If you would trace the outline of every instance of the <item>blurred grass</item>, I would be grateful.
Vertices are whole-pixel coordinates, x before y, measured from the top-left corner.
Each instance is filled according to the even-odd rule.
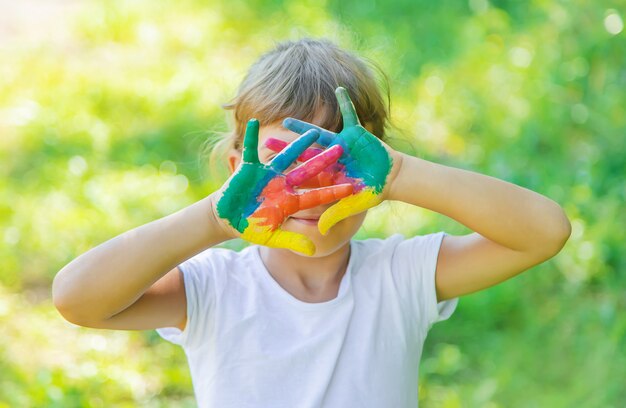
[[[46,2],[30,0],[13,7],[0,33],[0,327],[0,406],[194,406],[193,394],[183,351],[148,332],[113,332],[79,328],[63,321],[50,304],[50,283],[57,271],[79,254],[124,231],[173,212],[209,194],[223,179],[209,173],[198,153],[207,137],[228,127],[220,105],[230,99],[251,62],[279,40],[322,35],[379,62],[392,79],[392,117],[404,132],[395,136],[397,148],[440,163],[478,171],[527,187],[560,202],[572,220],[573,236],[558,257],[492,289],[463,298],[451,321],[434,326],[427,341],[421,367],[420,400],[425,407],[619,407],[626,401],[626,325],[625,260],[621,253],[625,241],[626,35],[619,25],[626,17],[626,2],[542,1],[367,1],[221,1],[132,1]],[[444,230],[455,235],[469,232],[464,226],[437,214],[397,203],[386,203],[372,211],[358,237],[381,236],[395,232],[413,234]]]

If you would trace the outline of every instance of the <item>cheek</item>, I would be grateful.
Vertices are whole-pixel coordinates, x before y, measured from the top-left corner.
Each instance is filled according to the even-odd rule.
[[[363,223],[366,215],[366,213],[361,213],[356,215],[349,217],[343,220],[338,223],[330,230],[329,234],[334,232],[336,234],[343,237],[347,236],[351,237],[357,232]]]
[[[353,219],[353,223],[354,227],[358,230],[360,228],[364,221],[366,217],[367,213],[365,212],[364,212],[348,218]]]

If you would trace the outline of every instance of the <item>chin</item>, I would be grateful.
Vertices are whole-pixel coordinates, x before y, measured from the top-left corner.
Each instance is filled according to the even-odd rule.
[[[290,218],[280,227],[284,230],[304,234],[312,241],[316,249],[315,254],[311,256],[305,255],[296,251],[291,251],[305,257],[316,258],[327,256],[332,254],[348,243],[360,227],[366,214],[361,215],[363,216],[358,215],[347,218],[341,221],[335,225],[329,230],[327,236],[320,233],[316,222],[308,222]]]
[[[338,251],[343,245],[347,243],[347,240],[346,242],[336,246],[331,247],[325,246],[319,243],[315,243],[316,251],[313,255],[309,256],[296,251],[291,251],[301,256],[308,258],[322,258],[330,255]]]
[[[320,243],[313,241],[316,247],[316,251],[313,255],[309,256],[297,251],[289,249],[288,250],[297,255],[308,258],[322,258],[330,255],[334,253],[349,241],[347,241],[341,244],[331,247],[329,247]]]

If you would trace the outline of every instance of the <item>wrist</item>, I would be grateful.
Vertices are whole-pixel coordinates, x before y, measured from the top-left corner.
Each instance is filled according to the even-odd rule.
[[[221,195],[219,190],[212,193],[206,197],[207,207],[208,205],[207,211],[212,228],[211,229],[217,232],[224,241],[236,238],[238,237],[238,235],[233,227],[229,225],[227,221],[219,216],[217,209],[217,204]]]
[[[401,178],[404,161],[411,158],[407,157],[403,153],[393,150],[389,153],[391,158],[392,164],[391,170],[389,174],[388,179],[387,185],[385,189],[384,196],[384,200],[398,200],[397,187]]]

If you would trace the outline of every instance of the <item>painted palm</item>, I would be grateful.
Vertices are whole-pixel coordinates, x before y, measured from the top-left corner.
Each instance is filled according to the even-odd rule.
[[[329,203],[350,195],[354,189],[351,184],[344,184],[318,188],[303,192],[297,192],[296,188],[338,160],[344,149],[339,145],[311,158],[286,174],[283,173],[305,149],[318,139],[320,133],[314,129],[304,132],[300,137],[290,144],[268,164],[261,163],[257,154],[259,122],[253,118],[248,123],[244,139],[243,160],[223,191],[216,205],[218,216],[224,219],[248,241],[266,246],[291,249],[312,256],[315,251],[314,243],[304,234],[281,230],[280,226],[288,216],[298,211]]]
[[[285,119],[283,123],[284,127],[296,133],[303,134],[314,129],[320,132],[318,143],[327,148],[325,152],[336,146],[342,146],[343,152],[337,163],[341,168],[334,167],[335,172],[338,168],[354,188],[353,194],[342,199],[323,213],[317,226],[322,234],[326,234],[331,227],[341,220],[366,210],[377,205],[383,201],[383,191],[392,168],[392,159],[387,150],[378,138],[369,132],[360,124],[353,104],[345,88],[339,87],[335,92],[343,118],[343,129],[338,134],[302,121],[291,118]]]

